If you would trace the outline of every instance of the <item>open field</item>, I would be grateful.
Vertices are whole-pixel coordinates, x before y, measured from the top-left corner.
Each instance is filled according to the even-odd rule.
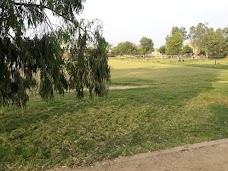
[[[176,63],[174,59],[163,60],[163,64],[161,64],[159,59],[150,59],[146,60],[138,59],[110,59],[110,63],[112,74],[112,86],[141,86],[141,88],[111,90],[107,98],[96,98],[92,99],[86,98],[80,101],[75,98],[74,94],[68,92],[64,97],[60,96],[56,96],[54,100],[48,103],[35,96],[31,98],[26,110],[19,110],[11,108],[1,108],[0,121],[0,169],[5,170],[43,170],[63,165],[74,166],[83,166],[88,165],[96,161],[144,152],[153,151],[186,144],[218,139],[224,138],[228,138],[228,59],[218,60],[219,65],[215,68],[212,60],[187,60],[181,63]]]
[[[165,64],[180,65],[191,66],[207,68],[227,69],[228,69],[228,57],[224,58],[218,58],[216,61],[217,61],[217,65],[215,66],[215,59],[208,59],[199,57],[199,56],[194,59],[191,57],[183,57],[184,61],[185,62],[177,62],[177,60],[176,58],[172,58],[152,57],[147,58],[143,59],[144,58],[138,58],[126,56],[127,57],[117,57],[117,59],[125,59],[143,62],[160,63]]]

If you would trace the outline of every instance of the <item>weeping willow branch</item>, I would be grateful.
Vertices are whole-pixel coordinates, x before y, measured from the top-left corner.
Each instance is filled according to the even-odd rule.
[[[75,16],[69,15],[82,7],[76,3],[81,1],[72,1],[72,4],[59,5],[57,0],[53,7],[47,5],[30,3],[18,2],[3,0],[2,11],[0,11],[0,17],[2,22],[0,24],[0,81],[0,106],[5,105],[25,106],[29,99],[28,90],[32,90],[34,86],[37,86],[40,95],[43,99],[48,100],[53,99],[55,92],[63,95],[66,90],[71,89],[75,90],[77,97],[81,98],[84,97],[84,91],[88,89],[91,97],[94,94],[101,97],[107,95],[110,79],[110,69],[108,65],[107,48],[107,43],[102,35],[102,26],[98,20],[93,20],[91,23],[86,20],[77,21]],[[61,17],[67,22],[57,29],[53,29],[51,22],[45,12],[45,8],[52,11],[58,16]],[[38,25],[43,24],[51,29],[48,32],[38,33],[33,37],[26,37],[24,32],[29,24],[35,28]],[[64,59],[64,53],[68,50],[60,46],[64,43],[69,45],[69,60]],[[65,15],[66,10],[71,12]],[[42,0],[43,3],[48,1]],[[38,74],[38,78],[34,76]]]

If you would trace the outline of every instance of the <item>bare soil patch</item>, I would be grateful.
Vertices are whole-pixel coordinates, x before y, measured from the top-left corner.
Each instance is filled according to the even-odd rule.
[[[225,83],[223,84],[227,83],[228,85],[228,81],[218,81],[218,83]]]
[[[113,90],[118,90],[131,89],[141,88],[145,88],[150,87],[148,85],[136,86],[124,86],[118,85],[120,86],[112,86],[108,89]]]

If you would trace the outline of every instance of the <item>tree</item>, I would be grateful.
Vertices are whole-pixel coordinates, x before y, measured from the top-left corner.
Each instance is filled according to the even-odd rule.
[[[175,32],[173,35],[167,36],[166,41],[166,54],[171,55],[176,55],[180,54],[182,49],[184,39],[184,35],[183,37],[182,33],[178,32]]]
[[[223,30],[224,35],[225,39],[226,49],[227,54],[228,52],[228,27],[225,27]]]
[[[209,56],[210,57],[214,57],[215,59],[215,66],[216,64],[216,58],[219,57],[223,57],[227,55],[226,43],[226,39],[225,39],[223,30],[221,29],[217,29],[216,32],[213,28],[209,28],[211,29],[208,29],[206,35],[203,37],[204,47],[206,51],[206,52]]]
[[[187,32],[185,27],[178,27],[174,26],[176,27],[172,27],[172,35],[177,32],[181,33],[183,36],[185,40],[187,37]]]
[[[11,104],[19,106],[24,106],[29,99],[28,90],[33,90],[35,86],[38,87],[39,93],[43,99],[48,100],[54,97],[54,90],[64,95],[64,91],[70,88],[75,89],[78,97],[83,97],[83,89],[88,88],[90,92],[102,96],[107,93],[107,87],[110,77],[110,70],[107,63],[107,43],[101,34],[102,27],[97,21],[88,22],[85,20],[78,21],[77,16],[83,9],[82,0],[64,0],[60,1],[48,0],[37,1],[29,0],[1,0],[0,5],[0,96],[0,105],[7,105]],[[52,12],[54,16],[60,20],[63,24],[57,27],[52,25],[46,11]],[[63,59],[63,54],[67,49],[61,46],[62,42],[70,46],[69,52],[70,52],[69,60]],[[36,33],[34,36],[27,36],[29,30]],[[71,79],[67,79],[67,73]]]
[[[162,55],[165,54],[166,54],[166,46],[165,45],[161,46],[158,50],[158,53],[159,51]]]
[[[220,28],[216,30],[207,26],[206,24],[200,23],[196,26],[197,27],[193,26],[191,27],[189,36],[193,46],[198,48],[199,51],[206,54],[207,57],[212,56],[224,56],[226,55],[228,50],[227,35],[227,28],[222,29]]]
[[[207,56],[206,55],[206,54],[205,50],[200,50],[199,55]]]
[[[132,43],[128,41],[124,42],[122,42],[117,45],[114,49],[114,53],[118,55],[131,55],[136,53],[136,46]]]
[[[200,23],[196,26],[192,26],[190,29],[190,31],[189,36],[188,36],[194,48],[200,50],[198,51],[204,50],[204,44],[203,39],[206,34],[206,33],[208,29],[207,25],[203,24],[204,23]]]
[[[185,45],[182,50],[183,55],[184,54],[188,54],[189,55],[193,53],[193,50],[190,46],[186,45]]]
[[[140,40],[141,49],[142,47],[142,52],[144,56],[150,52],[153,52],[154,50],[154,44],[152,40],[153,39],[151,39],[144,37]]]

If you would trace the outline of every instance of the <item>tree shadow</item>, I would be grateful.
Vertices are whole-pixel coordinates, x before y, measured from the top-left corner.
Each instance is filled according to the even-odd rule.
[[[23,136],[31,136],[26,134],[26,129],[33,127],[34,131],[38,127],[45,123],[49,124],[50,121],[56,118],[61,117],[65,114],[77,113],[80,109],[81,115],[79,119],[73,122],[81,127],[70,130],[67,127],[63,132],[71,134],[66,138],[66,135],[59,133],[57,141],[63,143],[67,138],[73,143],[56,145],[51,144],[56,138],[55,133],[48,135],[51,140],[49,146],[44,144],[46,140],[41,138],[42,144],[39,150],[43,157],[48,156],[44,161],[53,160],[54,156],[50,156],[51,152],[45,152],[53,148],[63,152],[58,154],[60,159],[62,154],[65,162],[70,156],[74,156],[79,153],[80,162],[90,163],[99,160],[116,157],[120,155],[127,155],[170,147],[186,143],[198,141],[195,139],[191,140],[187,137],[192,131],[197,137],[204,138],[202,135],[206,129],[210,131],[216,127],[201,129],[206,125],[201,125],[194,127],[194,125],[188,125],[185,127],[169,126],[166,121],[170,120],[175,114],[175,110],[180,109],[184,109],[184,105],[195,97],[204,92],[208,92],[214,88],[212,83],[218,81],[219,70],[208,69],[189,67],[173,67],[157,69],[150,68],[142,69],[137,69],[137,73],[142,73],[143,77],[141,75],[129,77],[124,83],[131,82],[141,82],[150,85],[149,87],[123,90],[111,90],[109,95],[106,99],[92,100],[86,99],[78,102],[73,96],[67,96],[67,98],[57,98],[48,105],[39,100],[31,102],[26,110],[17,114],[11,110],[4,114],[0,115],[0,134],[10,135],[15,130],[25,129],[25,131],[14,135],[13,139],[7,140],[12,142],[16,140],[23,141]],[[217,116],[212,124],[224,125],[219,127],[220,131],[225,127],[223,121],[228,119],[226,113],[227,107],[212,106],[211,110],[217,113],[222,112],[222,117]],[[89,108],[99,112],[94,114],[94,118],[86,120],[83,116],[83,111],[85,114]],[[10,149],[3,149],[2,156],[0,150],[0,157],[5,157],[5,161],[12,162],[12,160],[8,160],[7,157],[14,147],[6,147]],[[132,116],[129,109],[146,106],[142,113],[133,113],[137,116]],[[122,119],[124,121],[115,128],[123,127],[117,130],[112,127],[113,122],[117,122]],[[125,133],[126,124],[136,125]],[[18,153],[19,156],[22,150],[26,151],[26,145],[22,144]],[[106,107],[114,106],[112,111],[107,114]],[[36,146],[35,142],[28,141],[23,143]],[[33,158],[28,159],[25,154],[24,160],[31,161]],[[75,131],[87,130],[82,133],[77,132],[77,137]],[[126,117],[131,117],[134,119],[127,121]],[[101,120],[96,124],[92,124],[97,120]],[[128,70],[120,71],[127,74]],[[1,146],[1,136],[0,138],[0,148]],[[121,111],[126,113],[125,116]],[[226,136],[227,132],[222,135]],[[117,79],[116,84],[119,84]],[[104,110],[99,110],[104,107]],[[124,77],[120,79],[124,80]],[[68,149],[67,153],[65,149]]]
[[[88,107],[89,107],[88,99],[84,100],[85,103],[83,103],[83,100],[79,100],[74,96],[66,94],[66,97],[61,97],[63,96],[56,95],[56,98],[49,102],[46,102],[39,98],[34,98],[32,97],[26,109],[22,109],[10,107],[4,108],[3,112],[0,116],[0,121],[1,125],[0,129],[0,133],[9,133],[17,129],[26,129],[30,127],[32,124],[36,129],[40,124],[38,123],[46,123],[55,118],[56,118],[60,117],[66,113],[72,113],[76,112],[83,107],[87,108]],[[94,101],[89,98],[89,102],[91,100],[91,104]]]

